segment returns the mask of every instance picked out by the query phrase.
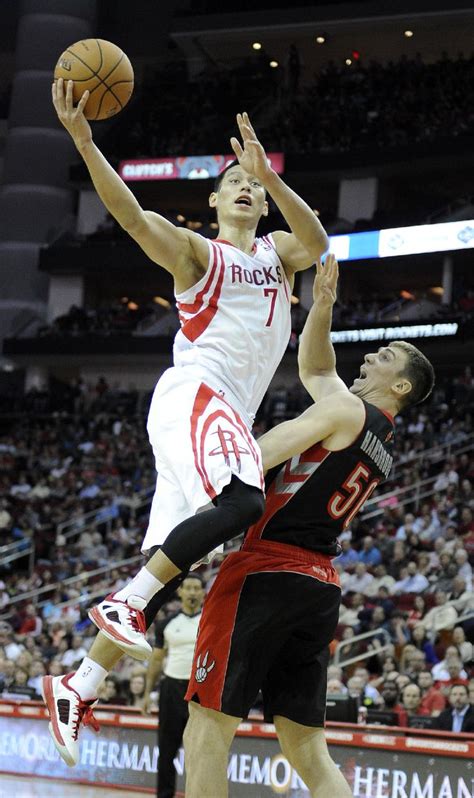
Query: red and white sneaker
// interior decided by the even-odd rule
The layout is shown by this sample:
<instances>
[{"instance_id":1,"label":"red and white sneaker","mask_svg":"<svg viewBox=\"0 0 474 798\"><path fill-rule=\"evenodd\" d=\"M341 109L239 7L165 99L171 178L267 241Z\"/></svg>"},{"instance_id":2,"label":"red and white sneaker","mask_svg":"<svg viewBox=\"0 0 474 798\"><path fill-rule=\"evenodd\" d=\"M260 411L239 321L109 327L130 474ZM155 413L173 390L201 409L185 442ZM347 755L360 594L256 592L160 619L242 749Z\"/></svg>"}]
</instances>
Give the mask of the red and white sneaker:
<instances>
[{"instance_id":1,"label":"red and white sneaker","mask_svg":"<svg viewBox=\"0 0 474 798\"><path fill-rule=\"evenodd\" d=\"M91 609L88 614L90 619L104 635L126 653L138 660L144 660L150 657L152 653L152 648L146 640L146 623L143 611L146 605L145 599L132 595L125 602L115 598L114 594L110 594L99 604Z\"/></svg>"},{"instance_id":2,"label":"red and white sneaker","mask_svg":"<svg viewBox=\"0 0 474 798\"><path fill-rule=\"evenodd\" d=\"M69 767L76 765L79 757L79 748L77 740L80 723L86 726L90 725L95 731L99 731L99 724L93 714L92 708L98 700L83 701L79 695L69 684L69 680L74 674L70 673L64 676L45 676L42 680L42 694L50 715L49 731L56 747L62 758Z\"/></svg>"}]
</instances>

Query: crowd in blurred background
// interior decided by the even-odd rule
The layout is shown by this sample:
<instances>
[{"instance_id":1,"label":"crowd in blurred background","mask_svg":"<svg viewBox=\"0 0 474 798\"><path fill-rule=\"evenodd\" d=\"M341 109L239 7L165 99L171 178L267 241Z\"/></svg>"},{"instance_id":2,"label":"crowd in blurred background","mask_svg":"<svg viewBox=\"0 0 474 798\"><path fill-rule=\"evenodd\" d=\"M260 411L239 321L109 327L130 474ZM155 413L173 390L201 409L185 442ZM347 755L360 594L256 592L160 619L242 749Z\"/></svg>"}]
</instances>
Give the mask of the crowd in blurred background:
<instances>
[{"instance_id":1,"label":"crowd in blurred background","mask_svg":"<svg viewBox=\"0 0 474 798\"><path fill-rule=\"evenodd\" d=\"M156 474L145 430L145 418L150 396L108 384L102 377L92 386L78 380L62 391L29 391L16 408L3 406L1 418L9 418L9 431L0 434L0 534L2 547L14 545L21 556L0 569L0 692L37 698L39 679L45 672L56 674L72 669L88 650L96 631L86 616L92 597L120 587L137 564ZM397 419L394 473L341 538L342 554L334 561L341 575L343 601L336 641L344 641L343 659L370 653L370 657L343 668L331 666L329 692L349 692L370 708L388 708L393 698L404 722L411 715L427 715L426 693L438 697L428 715L443 709L451 684L470 686L472 695L474 618L461 619L473 611L472 568L474 561L474 463L471 410L474 397L474 379L469 368L455 379L438 383L429 402ZM270 390L257 419L256 434L301 412L311 401L299 383L291 387L281 385ZM127 657L102 688L101 701L139 707L145 684L144 668ZM370 642L351 642L356 634L377 629ZM166 616L177 607L173 601L162 611ZM211 570L203 575L212 580Z\"/></svg>"},{"instance_id":2,"label":"crowd in blurred background","mask_svg":"<svg viewBox=\"0 0 474 798\"><path fill-rule=\"evenodd\" d=\"M262 49L233 67L210 65L205 71L191 78L187 74L185 62L176 61L158 71L147 70L135 103L135 119L126 132L121 129L115 150L130 157L152 157L209 154L209 142L214 141L214 152L227 152L235 110L244 104L249 110L255 108L259 134L268 151L329 154L371 148L381 150L473 134L474 112L466 102L474 76L474 56L461 53L454 60L444 53L438 62L427 64L418 52L414 58L403 56L397 61L384 64L355 58L349 65L329 61L321 71L302 80L297 48L293 45L294 58L271 69L269 55Z\"/></svg>"}]
</instances>

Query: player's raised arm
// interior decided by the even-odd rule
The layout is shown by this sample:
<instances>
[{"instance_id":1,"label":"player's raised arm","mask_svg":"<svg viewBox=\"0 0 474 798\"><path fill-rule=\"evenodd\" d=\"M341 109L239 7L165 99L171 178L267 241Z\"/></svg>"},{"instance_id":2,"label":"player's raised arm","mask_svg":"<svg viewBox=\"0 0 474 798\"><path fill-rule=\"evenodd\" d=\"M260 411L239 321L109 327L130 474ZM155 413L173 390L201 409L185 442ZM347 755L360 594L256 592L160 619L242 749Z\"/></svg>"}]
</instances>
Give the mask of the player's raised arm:
<instances>
[{"instance_id":1,"label":"player's raised arm","mask_svg":"<svg viewBox=\"0 0 474 798\"><path fill-rule=\"evenodd\" d=\"M208 251L206 242L195 234L190 235L190 231L177 227L158 214L143 210L134 196L94 143L91 128L83 113L89 94L85 92L77 106L73 106L73 83L69 80L66 88L63 80L59 79L52 87L52 97L54 106L61 122L71 136L86 165L95 188L106 208L117 221L137 242L151 259L173 274L180 284L181 291L196 281L196 274L187 279L193 263L200 264L204 271L207 266Z\"/></svg>"},{"instance_id":2,"label":"player's raised arm","mask_svg":"<svg viewBox=\"0 0 474 798\"><path fill-rule=\"evenodd\" d=\"M305 451L316 444L322 442L329 448L343 448L351 442L360 430L363 412L362 403L347 390L321 399L306 410L298 417L282 423L262 435L257 442L261 450L264 472L277 465Z\"/></svg>"},{"instance_id":3,"label":"player's raised arm","mask_svg":"<svg viewBox=\"0 0 474 798\"><path fill-rule=\"evenodd\" d=\"M237 120L242 140L242 146L235 136L231 140L232 148L243 169L257 177L275 202L292 232L277 231L273 235L277 251L288 275L297 271L308 268L314 262L327 250L329 243L327 235L319 220L309 205L290 188L285 183L270 166L264 149L258 139L247 114L237 114Z\"/></svg>"},{"instance_id":4,"label":"player's raised arm","mask_svg":"<svg viewBox=\"0 0 474 798\"><path fill-rule=\"evenodd\" d=\"M314 401L337 391L348 391L347 387L337 374L336 369L336 358L330 335L331 331L333 307L337 296L338 264L333 254L328 254L324 265L318 260L316 266L316 274L313 286L313 304L300 337L298 356L299 375L302 382Z\"/></svg>"}]
</instances>

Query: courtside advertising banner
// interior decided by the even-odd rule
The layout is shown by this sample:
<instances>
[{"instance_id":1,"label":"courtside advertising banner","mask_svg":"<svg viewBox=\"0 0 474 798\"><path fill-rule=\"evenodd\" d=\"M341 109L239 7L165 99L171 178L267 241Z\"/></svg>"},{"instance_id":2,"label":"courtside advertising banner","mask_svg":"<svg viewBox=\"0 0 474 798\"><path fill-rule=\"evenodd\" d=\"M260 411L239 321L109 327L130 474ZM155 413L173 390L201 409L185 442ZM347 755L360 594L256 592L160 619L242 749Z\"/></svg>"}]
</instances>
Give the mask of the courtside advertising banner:
<instances>
[{"instance_id":1,"label":"courtside advertising banner","mask_svg":"<svg viewBox=\"0 0 474 798\"><path fill-rule=\"evenodd\" d=\"M407 738L380 734L326 731L331 755L350 783L354 798L473 798L472 744L458 740ZM9 717L4 715L0 719L0 771L28 775L33 778L44 777L141 789L149 793L155 792L158 755L156 728L142 728L134 721L134 728L103 724L98 735L85 728L81 733L79 764L74 768L68 768L60 758L48 733L46 719ZM267 732L261 735L245 732L235 739L229 758L228 771L230 798L264 798L278 795L294 798L308 798L308 790L281 753L274 733ZM178 790L184 792L184 756L181 748L175 763L178 775ZM143 726L150 725L150 719L143 718Z\"/></svg>"}]
</instances>

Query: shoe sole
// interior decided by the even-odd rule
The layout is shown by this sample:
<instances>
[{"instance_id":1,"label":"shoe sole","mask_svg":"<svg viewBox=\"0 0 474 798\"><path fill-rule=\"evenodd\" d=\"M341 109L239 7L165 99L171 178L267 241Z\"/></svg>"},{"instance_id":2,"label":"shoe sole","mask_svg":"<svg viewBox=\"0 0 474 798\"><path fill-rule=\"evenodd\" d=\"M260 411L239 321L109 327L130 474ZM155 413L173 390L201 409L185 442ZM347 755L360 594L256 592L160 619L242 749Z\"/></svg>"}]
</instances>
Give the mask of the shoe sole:
<instances>
[{"instance_id":1,"label":"shoe sole","mask_svg":"<svg viewBox=\"0 0 474 798\"><path fill-rule=\"evenodd\" d=\"M60 743L56 736L54 728L53 722L48 723L48 729L56 748L61 757L68 767L73 767L77 764L77 760L73 757L65 746ZM47 698L50 698L53 705L55 701L50 682L46 682L47 676L41 681L41 693L45 704L52 719L54 710L50 710L50 704Z\"/></svg>"},{"instance_id":2,"label":"shoe sole","mask_svg":"<svg viewBox=\"0 0 474 798\"><path fill-rule=\"evenodd\" d=\"M95 606L88 612L88 616L101 633L111 642L125 653L139 661L148 660L152 653L152 649L149 645L148 648L141 648L134 644L128 642L117 637L112 627L105 625L102 616Z\"/></svg>"}]
</instances>

